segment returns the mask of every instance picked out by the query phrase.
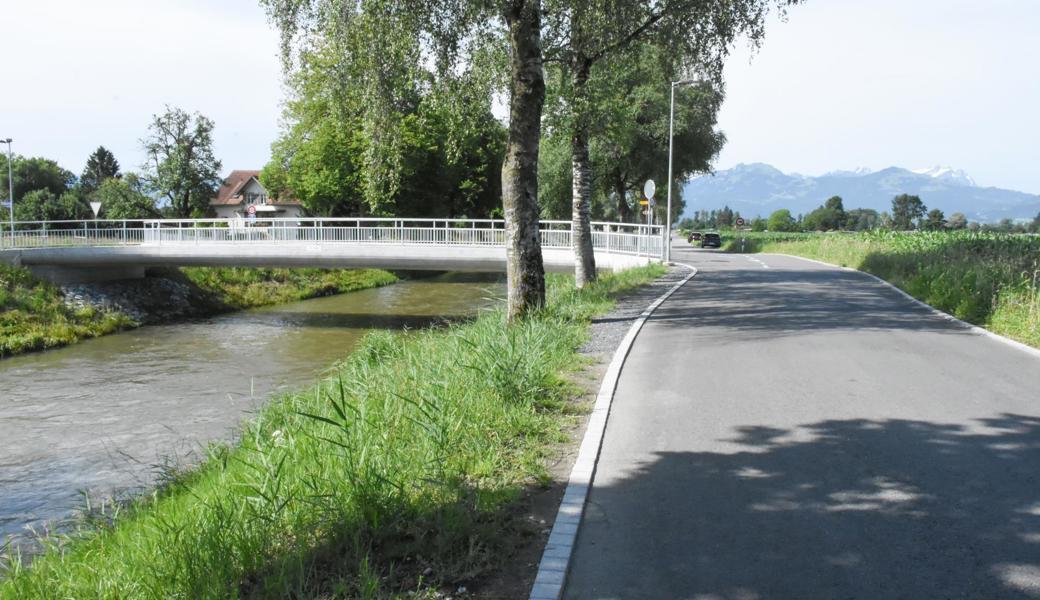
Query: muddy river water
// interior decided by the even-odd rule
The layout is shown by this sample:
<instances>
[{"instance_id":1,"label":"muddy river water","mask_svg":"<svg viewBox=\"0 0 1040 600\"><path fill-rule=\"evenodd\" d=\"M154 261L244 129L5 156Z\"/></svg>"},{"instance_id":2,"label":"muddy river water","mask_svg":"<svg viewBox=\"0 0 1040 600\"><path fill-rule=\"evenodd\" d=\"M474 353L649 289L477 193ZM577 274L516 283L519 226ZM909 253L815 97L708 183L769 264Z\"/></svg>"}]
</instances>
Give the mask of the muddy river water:
<instances>
[{"instance_id":1,"label":"muddy river water","mask_svg":"<svg viewBox=\"0 0 1040 600\"><path fill-rule=\"evenodd\" d=\"M501 301L505 285L494 277L451 274L426 279L406 281L387 287L230 314L191 322L148 327L83 342L62 349L0 360L0 548L4 538L60 522L85 505L86 496L96 499L140 490L153 484L167 465L191 462L208 440L233 438L237 426L274 393L312 384L336 361L345 357L368 330L416 328L451 319L471 317Z\"/></svg>"}]
</instances>

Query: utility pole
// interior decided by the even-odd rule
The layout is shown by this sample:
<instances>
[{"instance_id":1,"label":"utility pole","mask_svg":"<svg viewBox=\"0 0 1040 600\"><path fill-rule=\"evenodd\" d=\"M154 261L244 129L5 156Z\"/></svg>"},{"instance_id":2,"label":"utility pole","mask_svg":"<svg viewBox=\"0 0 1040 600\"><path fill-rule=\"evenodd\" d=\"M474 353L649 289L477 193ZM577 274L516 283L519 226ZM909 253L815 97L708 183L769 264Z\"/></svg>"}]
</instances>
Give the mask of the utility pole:
<instances>
[{"instance_id":1,"label":"utility pole","mask_svg":"<svg viewBox=\"0 0 1040 600\"><path fill-rule=\"evenodd\" d=\"M13 184L13 167L11 145L13 140L10 138L0 140L0 142L8 144L8 165L9 175L8 179L9 187L9 211L12 247L13 249L15 243L14 222L14 207Z\"/></svg>"},{"instance_id":2,"label":"utility pole","mask_svg":"<svg viewBox=\"0 0 1040 600\"><path fill-rule=\"evenodd\" d=\"M665 261L670 262L670 238L672 210L673 148L674 118L675 90L680 86L701 83L701 79L690 79L671 82L669 129L668 172L667 195L667 202L666 225L663 233L664 239Z\"/></svg>"}]
</instances>

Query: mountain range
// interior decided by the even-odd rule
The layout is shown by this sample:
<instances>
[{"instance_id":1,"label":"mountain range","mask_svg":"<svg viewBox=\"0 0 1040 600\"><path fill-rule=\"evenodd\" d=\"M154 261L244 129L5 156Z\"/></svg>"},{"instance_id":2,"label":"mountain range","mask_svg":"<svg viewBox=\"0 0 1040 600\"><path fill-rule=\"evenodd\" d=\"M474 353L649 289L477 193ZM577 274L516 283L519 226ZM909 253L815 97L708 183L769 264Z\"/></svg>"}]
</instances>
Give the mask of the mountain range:
<instances>
[{"instance_id":1,"label":"mountain range","mask_svg":"<svg viewBox=\"0 0 1040 600\"><path fill-rule=\"evenodd\" d=\"M745 216L766 215L785 207L794 215L805 214L820 206L831 196L842 196L845 209L869 208L879 211L891 211L892 197L904 193L918 195L929 209L940 208L947 216L958 211L975 221L992 222L1006 218L1017 219L1033 219L1040 211L1040 195L992 187L981 187L964 171L947 167L912 170L898 167L891 167L877 171L862 169L835 171L816 177L783 172L767 163L744 164L692 179L684 185L683 196L686 203L684 214L691 215L696 210L710 210L727 206Z\"/></svg>"}]
</instances>

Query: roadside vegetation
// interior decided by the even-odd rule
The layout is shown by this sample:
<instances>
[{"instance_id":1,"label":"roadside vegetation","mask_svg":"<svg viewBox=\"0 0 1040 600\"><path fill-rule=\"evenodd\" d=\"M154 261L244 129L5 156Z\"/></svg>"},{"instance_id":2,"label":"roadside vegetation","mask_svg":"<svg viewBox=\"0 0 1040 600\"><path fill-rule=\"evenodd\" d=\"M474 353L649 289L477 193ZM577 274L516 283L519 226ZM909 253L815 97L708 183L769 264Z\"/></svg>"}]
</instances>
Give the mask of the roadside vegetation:
<instances>
[{"instance_id":1,"label":"roadside vegetation","mask_svg":"<svg viewBox=\"0 0 1040 600\"><path fill-rule=\"evenodd\" d=\"M0 357L26 352L67 345L80 339L95 337L136 325L130 318L118 313L94 310L90 308L74 309L65 305L60 289L35 278L24 268L0 265Z\"/></svg>"},{"instance_id":2,"label":"roadside vegetation","mask_svg":"<svg viewBox=\"0 0 1040 600\"><path fill-rule=\"evenodd\" d=\"M274 399L245 427L237 446L212 445L205 463L118 511L96 511L89 525L54 542L27 567L10 558L0 589L0 599L76 597L165 598L287 597L372 598L467 581L503 561L524 524L511 508L525 488L547 480L547 461L581 411L565 375L581 363L576 351L586 336L590 317L610 310L613 295L653 280L665 270L657 265L604 277L582 291L574 290L573 277L550 277L549 305L506 328L504 309L487 312L473 322L409 334L374 333L315 387Z\"/></svg>"},{"instance_id":3,"label":"roadside vegetation","mask_svg":"<svg viewBox=\"0 0 1040 600\"><path fill-rule=\"evenodd\" d=\"M391 284L399 280L391 272L375 269L359 269L355 270L306 268L300 269L190 267L180 269L190 282L212 295L225 307L237 310L267 305L279 304L371 288Z\"/></svg>"},{"instance_id":4,"label":"roadside vegetation","mask_svg":"<svg viewBox=\"0 0 1040 600\"><path fill-rule=\"evenodd\" d=\"M1040 236L965 231L955 232L898 232L881 230L865 233L765 233L745 232L726 234L723 248L739 253L741 239L746 239L745 252L772 252L796 255L866 271L891 282L916 298L956 317L1035 347L1040 347Z\"/></svg>"}]
</instances>

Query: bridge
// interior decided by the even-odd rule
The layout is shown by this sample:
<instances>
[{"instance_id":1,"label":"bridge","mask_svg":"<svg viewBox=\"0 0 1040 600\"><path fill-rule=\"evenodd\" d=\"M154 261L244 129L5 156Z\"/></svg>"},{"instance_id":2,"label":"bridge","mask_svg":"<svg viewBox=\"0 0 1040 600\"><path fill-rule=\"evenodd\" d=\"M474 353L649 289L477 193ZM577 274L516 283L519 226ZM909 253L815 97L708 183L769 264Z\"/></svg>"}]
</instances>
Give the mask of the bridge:
<instances>
[{"instance_id":1,"label":"bridge","mask_svg":"<svg viewBox=\"0 0 1040 600\"><path fill-rule=\"evenodd\" d=\"M372 268L414 270L504 272L506 267L506 236L504 220L487 219L335 218L305 218L283 219L264 218L255 220L185 219L60 221L17 222L0 226L0 262L25 266L41 277L55 283L99 281L143 277L147 268L168 266ZM594 222L592 236L597 265L599 269L620 270L663 259L662 227L633 224ZM544 266L549 272L574 272L570 221L540 221L540 231Z\"/></svg>"}]
</instances>

